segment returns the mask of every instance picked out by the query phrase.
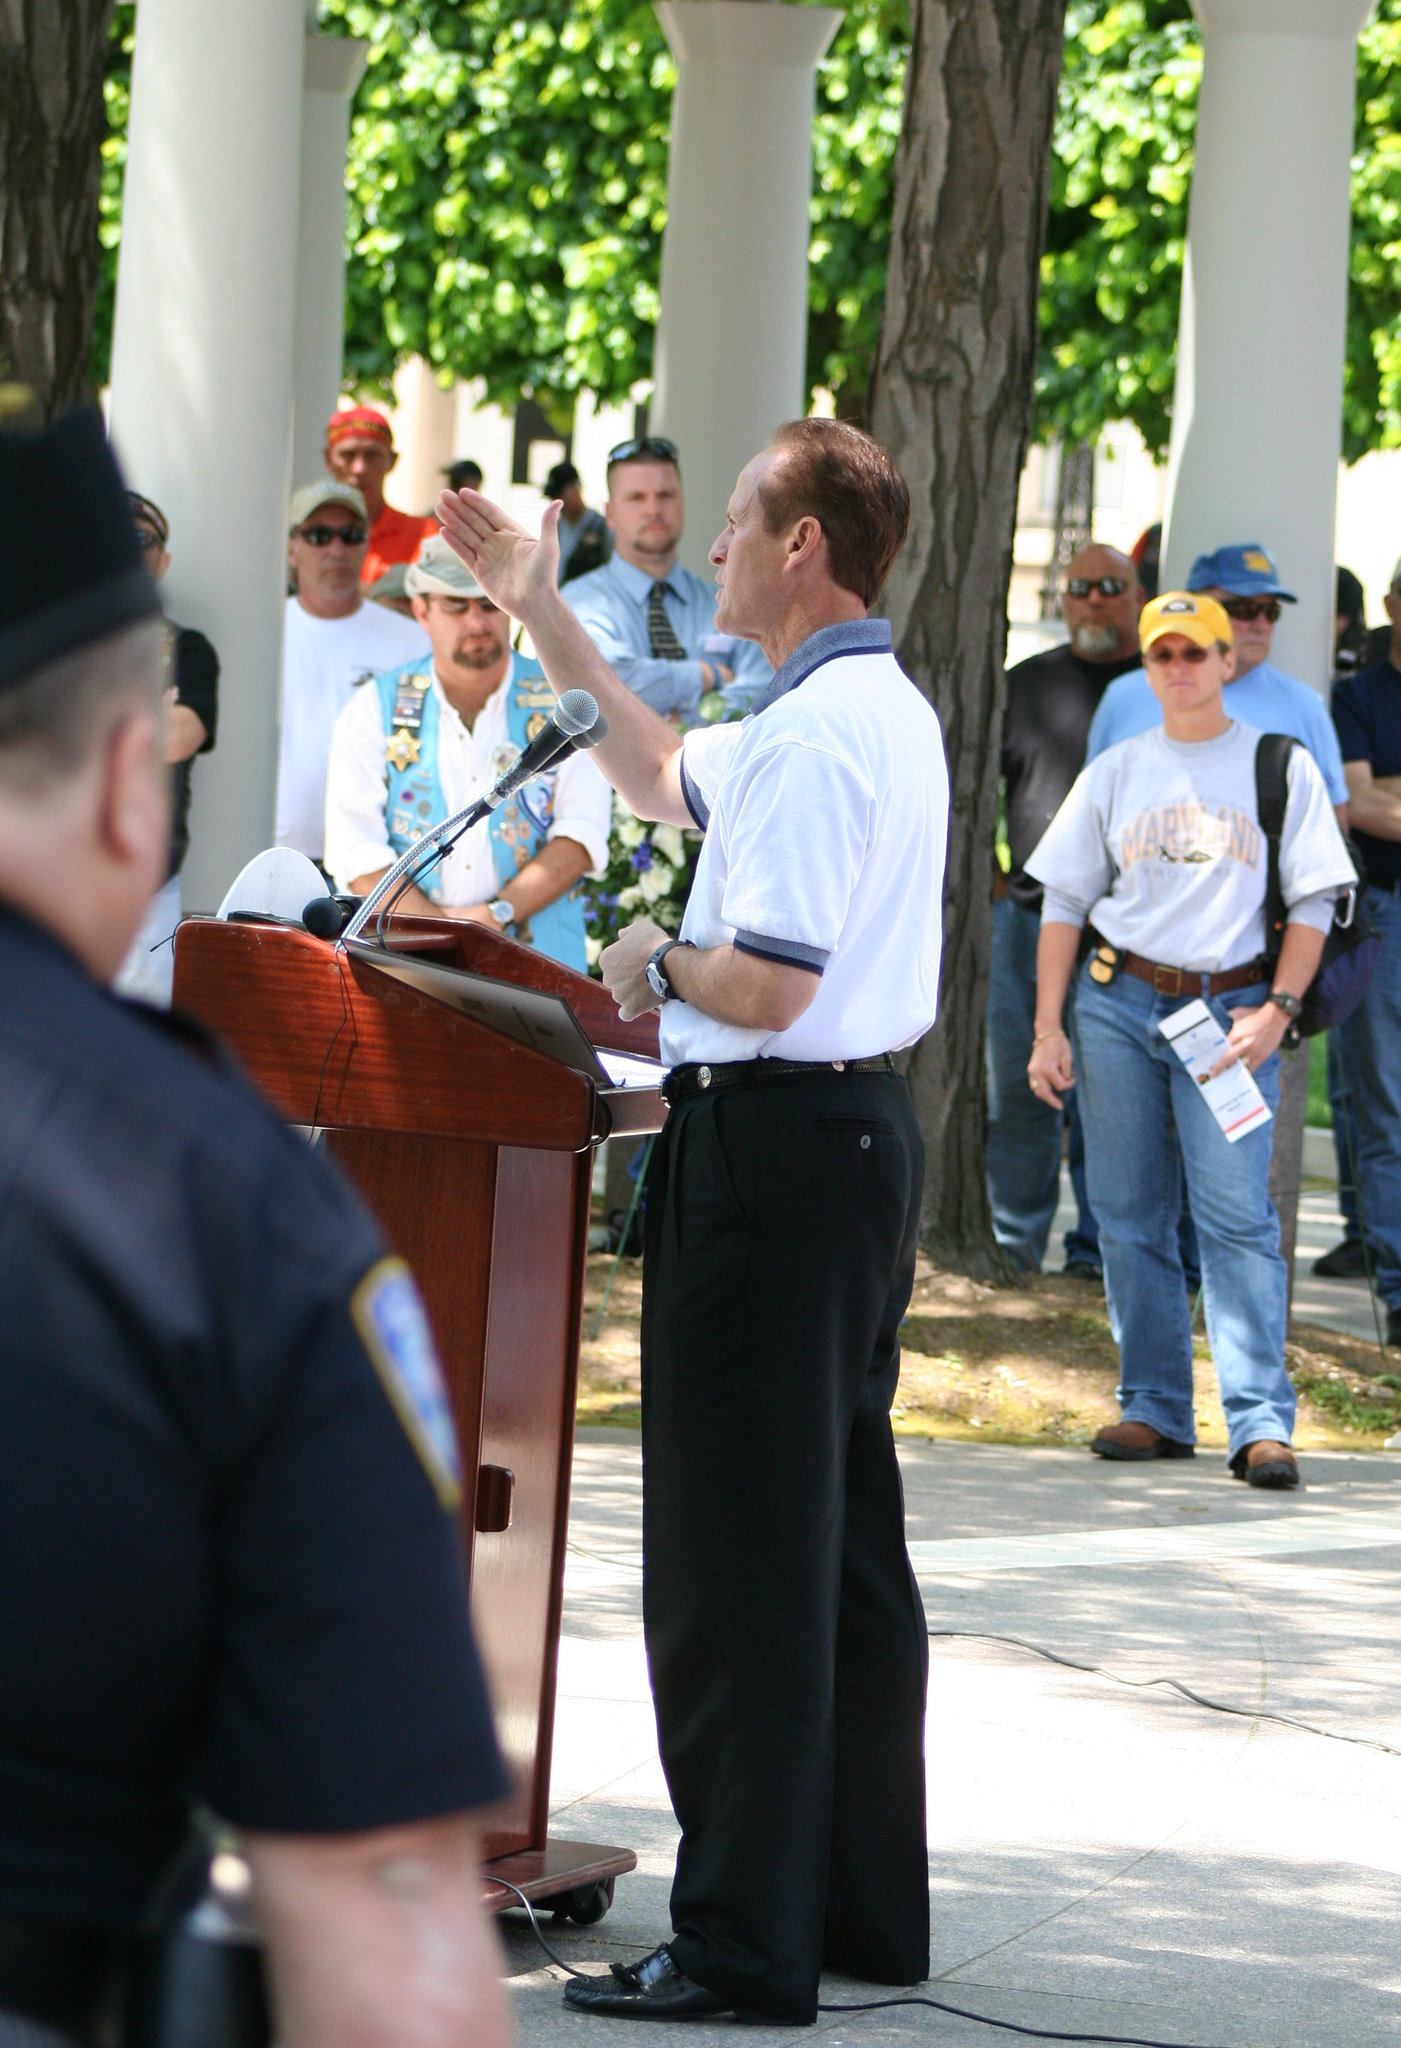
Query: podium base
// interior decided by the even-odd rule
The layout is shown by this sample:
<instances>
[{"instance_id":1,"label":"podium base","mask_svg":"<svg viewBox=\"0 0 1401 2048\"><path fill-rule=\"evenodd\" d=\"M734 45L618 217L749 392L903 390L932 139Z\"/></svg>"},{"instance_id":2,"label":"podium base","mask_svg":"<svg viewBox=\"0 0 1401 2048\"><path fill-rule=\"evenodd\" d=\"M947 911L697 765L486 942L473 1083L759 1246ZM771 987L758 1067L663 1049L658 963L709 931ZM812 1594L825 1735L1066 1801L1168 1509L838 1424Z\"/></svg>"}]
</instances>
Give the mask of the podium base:
<instances>
[{"instance_id":1,"label":"podium base","mask_svg":"<svg viewBox=\"0 0 1401 2048\"><path fill-rule=\"evenodd\" d=\"M517 1892L525 1894L533 1906L544 1906L585 1926L601 1919L612 1904L615 1878L636 1868L637 1855L629 1849L550 1838L543 1850L525 1850L494 1859L484 1864L484 1902L490 1910L498 1912L520 1904ZM498 1876L508 1883L495 1882Z\"/></svg>"}]
</instances>

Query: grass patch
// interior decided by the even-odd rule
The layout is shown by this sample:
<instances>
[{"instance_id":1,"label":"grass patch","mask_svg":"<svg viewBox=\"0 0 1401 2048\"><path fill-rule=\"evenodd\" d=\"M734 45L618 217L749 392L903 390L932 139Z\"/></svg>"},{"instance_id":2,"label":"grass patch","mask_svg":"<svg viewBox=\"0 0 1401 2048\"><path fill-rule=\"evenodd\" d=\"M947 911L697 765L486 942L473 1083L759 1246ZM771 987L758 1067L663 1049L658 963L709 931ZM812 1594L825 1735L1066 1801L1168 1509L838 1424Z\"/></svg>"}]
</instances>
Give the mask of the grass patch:
<instances>
[{"instance_id":1,"label":"grass patch","mask_svg":"<svg viewBox=\"0 0 1401 2048\"><path fill-rule=\"evenodd\" d=\"M1015 1288L995 1288L934 1270L922 1260L902 1337L902 1371L892 1418L897 1434L912 1438L1042 1445L1083 1444L1119 1415L1115 1393L1119 1365L1102 1296L1088 1284L1051 1274ZM1373 1377L1380 1361L1376 1345L1297 1320L1291 1327L1285 1358L1300 1401L1295 1445L1304 1449L1378 1449L1401 1424L1401 1372ZM602 1327L592 1334L611 1260L600 1254L588 1260L577 1420L636 1428L640 1420L640 1261L622 1261ZM1206 1448L1225 1448L1226 1433L1207 1342L1200 1334L1194 1343L1194 1380L1198 1441Z\"/></svg>"}]
</instances>

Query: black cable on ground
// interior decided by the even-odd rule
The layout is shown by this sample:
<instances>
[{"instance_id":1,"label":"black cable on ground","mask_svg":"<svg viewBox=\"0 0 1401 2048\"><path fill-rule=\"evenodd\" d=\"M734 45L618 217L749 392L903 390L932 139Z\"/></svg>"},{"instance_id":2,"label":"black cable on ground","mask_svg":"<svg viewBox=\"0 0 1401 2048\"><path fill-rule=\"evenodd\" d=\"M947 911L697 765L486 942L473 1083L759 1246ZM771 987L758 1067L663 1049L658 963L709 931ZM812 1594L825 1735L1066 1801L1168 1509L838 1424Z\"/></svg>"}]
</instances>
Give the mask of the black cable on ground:
<instances>
[{"instance_id":1,"label":"black cable on ground","mask_svg":"<svg viewBox=\"0 0 1401 2048\"><path fill-rule=\"evenodd\" d=\"M862 2013L906 2006L923 2006L1016 2034L1046 2040L1093 2044L1108 2044L1108 2048L1187 2048L1187 2044L1163 2042L1148 2038L1047 2030L999 2019L953 2006L924 1995L909 1994L898 1998L855 2004L819 2004L818 2011L824 2013Z\"/></svg>"},{"instance_id":2,"label":"black cable on ground","mask_svg":"<svg viewBox=\"0 0 1401 2048\"><path fill-rule=\"evenodd\" d=\"M1098 1676L1132 1689L1167 1688L1199 1707L1235 1717L1271 1722L1324 1739L1368 1747L1394 1757L1401 1757L1401 1750L1378 1740L1322 1728L1288 1715L1217 1701L1199 1694L1172 1677L1134 1679L1093 1664L1079 1662L1022 1639L986 1631L951 1629L928 1629L930 1639L963 1639L996 1642L1015 1647L1059 1666L1085 1674Z\"/></svg>"},{"instance_id":3,"label":"black cable on ground","mask_svg":"<svg viewBox=\"0 0 1401 2048\"><path fill-rule=\"evenodd\" d=\"M537 1942L545 1954L554 1965L565 1971L568 1976L583 1979L587 1978L588 1973L577 1970L563 1961L544 1938L532 1902L521 1889L492 1871L489 1880L512 1893L527 1913L531 1929Z\"/></svg>"}]
</instances>

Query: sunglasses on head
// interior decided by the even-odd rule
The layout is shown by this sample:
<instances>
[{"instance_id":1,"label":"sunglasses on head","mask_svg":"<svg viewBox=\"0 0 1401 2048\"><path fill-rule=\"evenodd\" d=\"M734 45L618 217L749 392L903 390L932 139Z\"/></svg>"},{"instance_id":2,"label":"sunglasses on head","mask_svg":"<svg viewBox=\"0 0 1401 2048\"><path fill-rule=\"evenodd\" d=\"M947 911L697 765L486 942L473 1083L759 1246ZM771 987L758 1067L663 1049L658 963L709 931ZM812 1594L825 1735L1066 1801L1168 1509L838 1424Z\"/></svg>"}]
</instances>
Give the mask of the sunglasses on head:
<instances>
[{"instance_id":1,"label":"sunglasses on head","mask_svg":"<svg viewBox=\"0 0 1401 2048\"><path fill-rule=\"evenodd\" d=\"M679 465L679 449L674 442L660 436L644 436L627 439L608 450L607 466L638 460L655 460Z\"/></svg>"},{"instance_id":2,"label":"sunglasses on head","mask_svg":"<svg viewBox=\"0 0 1401 2048\"><path fill-rule=\"evenodd\" d=\"M1223 608L1234 621L1248 622L1263 618L1275 624L1281 616L1281 605L1277 599L1269 598L1236 597L1222 600Z\"/></svg>"},{"instance_id":3,"label":"sunglasses on head","mask_svg":"<svg viewBox=\"0 0 1401 2048\"><path fill-rule=\"evenodd\" d=\"M1103 577L1096 579L1078 577L1067 581L1065 594L1075 599L1085 599L1093 592L1097 592L1106 599L1111 599L1124 593L1130 587L1126 580L1113 577Z\"/></svg>"},{"instance_id":4,"label":"sunglasses on head","mask_svg":"<svg viewBox=\"0 0 1401 2048\"><path fill-rule=\"evenodd\" d=\"M323 524L305 525L298 529L297 537L315 548L324 548L335 542L339 542L349 548L359 547L367 539L367 529L360 523L354 522L344 526Z\"/></svg>"},{"instance_id":5,"label":"sunglasses on head","mask_svg":"<svg viewBox=\"0 0 1401 2048\"><path fill-rule=\"evenodd\" d=\"M1159 644L1155 644L1145 652L1145 661L1161 665L1166 665L1179 659L1183 660L1192 665L1199 665L1207 659L1209 649L1193 644L1184 649L1169 652Z\"/></svg>"}]
</instances>

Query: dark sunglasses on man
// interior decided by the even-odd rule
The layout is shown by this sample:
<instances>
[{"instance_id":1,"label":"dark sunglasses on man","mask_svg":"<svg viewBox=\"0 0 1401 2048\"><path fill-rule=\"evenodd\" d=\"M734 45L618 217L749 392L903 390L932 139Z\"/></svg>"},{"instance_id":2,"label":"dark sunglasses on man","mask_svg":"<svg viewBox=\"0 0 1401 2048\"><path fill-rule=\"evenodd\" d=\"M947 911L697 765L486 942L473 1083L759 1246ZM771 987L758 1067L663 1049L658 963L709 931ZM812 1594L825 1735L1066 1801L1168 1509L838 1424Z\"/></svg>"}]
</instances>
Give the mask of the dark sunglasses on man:
<instances>
[{"instance_id":1,"label":"dark sunglasses on man","mask_svg":"<svg viewBox=\"0 0 1401 2048\"><path fill-rule=\"evenodd\" d=\"M303 526L297 530L296 537L315 548L324 548L338 541L348 548L360 547L367 539L367 528L357 521L343 526L320 523Z\"/></svg>"},{"instance_id":2,"label":"dark sunglasses on man","mask_svg":"<svg viewBox=\"0 0 1401 2048\"><path fill-rule=\"evenodd\" d=\"M1092 592L1097 592L1106 599L1112 599L1124 593L1130 586L1126 580L1108 576L1095 579L1079 577L1068 580L1065 594L1077 600L1088 598Z\"/></svg>"},{"instance_id":3,"label":"dark sunglasses on man","mask_svg":"<svg viewBox=\"0 0 1401 2048\"><path fill-rule=\"evenodd\" d=\"M1240 622L1250 622L1262 618L1276 624L1281 616L1281 605L1277 599L1270 597L1242 597L1227 597L1221 600L1223 608L1232 620Z\"/></svg>"},{"instance_id":4,"label":"dark sunglasses on man","mask_svg":"<svg viewBox=\"0 0 1401 2048\"><path fill-rule=\"evenodd\" d=\"M674 442L660 436L644 436L627 439L608 450L607 461L608 466L640 460L653 460L679 465L679 449Z\"/></svg>"}]
</instances>

